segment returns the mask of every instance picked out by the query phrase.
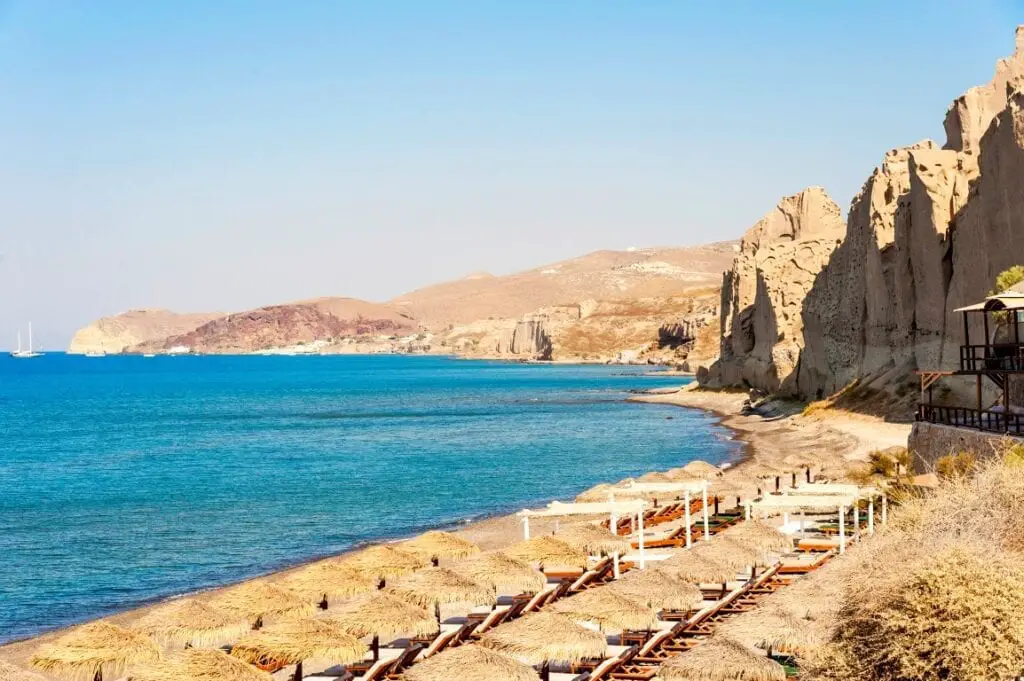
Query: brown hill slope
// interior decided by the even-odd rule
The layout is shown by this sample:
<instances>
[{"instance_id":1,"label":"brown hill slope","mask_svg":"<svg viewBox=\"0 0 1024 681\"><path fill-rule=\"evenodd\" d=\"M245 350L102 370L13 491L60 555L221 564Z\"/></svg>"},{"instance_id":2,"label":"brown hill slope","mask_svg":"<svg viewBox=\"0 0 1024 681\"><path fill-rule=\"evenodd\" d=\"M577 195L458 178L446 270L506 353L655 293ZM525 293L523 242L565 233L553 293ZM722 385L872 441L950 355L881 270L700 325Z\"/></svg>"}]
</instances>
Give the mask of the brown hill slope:
<instances>
[{"instance_id":1,"label":"brown hill slope","mask_svg":"<svg viewBox=\"0 0 1024 681\"><path fill-rule=\"evenodd\" d=\"M102 318L79 330L72 339L68 351L72 354L99 353L118 353L131 346L186 333L212 320L223 316L223 313L180 313L159 309L139 309L126 312L115 316Z\"/></svg>"},{"instance_id":2,"label":"brown hill slope","mask_svg":"<svg viewBox=\"0 0 1024 681\"><path fill-rule=\"evenodd\" d=\"M603 251L505 276L481 274L420 289L393 299L390 303L434 330L491 318L516 318L541 308L589 300L611 300L672 297L694 289L720 285L722 272L730 268L735 252L735 242L723 242L685 248L654 248L629 251Z\"/></svg>"}]
</instances>

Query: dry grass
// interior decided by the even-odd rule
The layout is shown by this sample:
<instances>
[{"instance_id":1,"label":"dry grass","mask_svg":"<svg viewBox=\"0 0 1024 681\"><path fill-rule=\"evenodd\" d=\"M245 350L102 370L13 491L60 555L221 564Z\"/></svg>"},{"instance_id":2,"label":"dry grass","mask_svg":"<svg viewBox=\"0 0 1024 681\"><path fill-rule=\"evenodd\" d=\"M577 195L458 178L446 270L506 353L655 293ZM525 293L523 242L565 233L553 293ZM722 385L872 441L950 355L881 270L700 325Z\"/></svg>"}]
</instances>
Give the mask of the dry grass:
<instances>
[{"instance_id":1,"label":"dry grass","mask_svg":"<svg viewBox=\"0 0 1024 681\"><path fill-rule=\"evenodd\" d=\"M165 661L141 665L129 674L128 681L271 681L271 675L256 668L219 650L205 649L189 649L176 654Z\"/></svg>"},{"instance_id":2,"label":"dry grass","mask_svg":"<svg viewBox=\"0 0 1024 681\"><path fill-rule=\"evenodd\" d=\"M143 634L100 620L74 629L52 642L41 646L31 659L31 665L42 671L76 681L91 681L98 672L107 678L115 678L130 665L159 660L162 653L153 640Z\"/></svg>"}]
</instances>

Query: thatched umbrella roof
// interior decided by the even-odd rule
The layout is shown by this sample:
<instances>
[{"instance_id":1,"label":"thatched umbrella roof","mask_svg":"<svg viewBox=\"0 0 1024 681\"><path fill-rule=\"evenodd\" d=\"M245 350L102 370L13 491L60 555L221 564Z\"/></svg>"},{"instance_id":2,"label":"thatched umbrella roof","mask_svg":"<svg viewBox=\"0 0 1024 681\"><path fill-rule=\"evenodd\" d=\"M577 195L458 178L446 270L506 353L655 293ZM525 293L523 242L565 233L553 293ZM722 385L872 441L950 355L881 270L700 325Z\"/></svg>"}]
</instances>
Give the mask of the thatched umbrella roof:
<instances>
[{"instance_id":1,"label":"thatched umbrella roof","mask_svg":"<svg viewBox=\"0 0 1024 681\"><path fill-rule=\"evenodd\" d=\"M252 664L264 664L275 662L284 665L296 664L311 658L323 659L338 664L346 664L363 659L369 648L357 638L343 629L336 621L325 619L306 619L277 624L245 636L233 645L231 655Z\"/></svg>"},{"instance_id":2,"label":"thatched umbrella roof","mask_svg":"<svg viewBox=\"0 0 1024 681\"><path fill-rule=\"evenodd\" d=\"M732 568L738 571L754 565L758 565L764 562L764 552L737 541L727 539L719 536L708 542L697 542L692 551L701 557L721 565Z\"/></svg>"},{"instance_id":3,"label":"thatched umbrella roof","mask_svg":"<svg viewBox=\"0 0 1024 681\"><path fill-rule=\"evenodd\" d=\"M128 665L157 660L161 657L161 651L153 640L141 633L123 628L101 620L74 629L50 643L42 645L32 657L30 665L44 672L75 680L91 681L99 672L109 678L116 678Z\"/></svg>"},{"instance_id":4,"label":"thatched umbrella roof","mask_svg":"<svg viewBox=\"0 0 1024 681\"><path fill-rule=\"evenodd\" d=\"M586 659L603 658L607 650L607 641L602 633L581 626L567 617L549 612L539 612L526 615L487 632L481 637L480 644L484 646L507 654L531 664L541 664L547 662L558 662L573 663Z\"/></svg>"},{"instance_id":5,"label":"thatched umbrella roof","mask_svg":"<svg viewBox=\"0 0 1024 681\"><path fill-rule=\"evenodd\" d=\"M728 528L719 537L738 541L749 546L756 547L764 551L780 551L789 550L792 546L792 538L768 524L757 520L749 520Z\"/></svg>"},{"instance_id":6,"label":"thatched umbrella roof","mask_svg":"<svg viewBox=\"0 0 1024 681\"><path fill-rule=\"evenodd\" d=\"M537 673L533 668L499 652L477 645L470 644L446 650L411 667L402 677L405 681L450 681L454 679L499 679L503 681L537 681L538 677Z\"/></svg>"},{"instance_id":7,"label":"thatched umbrella roof","mask_svg":"<svg viewBox=\"0 0 1024 681\"><path fill-rule=\"evenodd\" d=\"M429 560L414 552L388 545L379 545L367 548L343 559L342 563L356 570L378 578L387 579L404 575L429 566Z\"/></svg>"},{"instance_id":8,"label":"thatched umbrella roof","mask_svg":"<svg viewBox=\"0 0 1024 681\"><path fill-rule=\"evenodd\" d=\"M602 527L588 523L579 523L562 528L553 536L573 547L591 554L610 555L618 554L623 555L633 550L631 544Z\"/></svg>"},{"instance_id":9,"label":"thatched umbrella roof","mask_svg":"<svg viewBox=\"0 0 1024 681\"><path fill-rule=\"evenodd\" d=\"M152 636L155 640L165 645L178 645L191 644L197 646L212 646L236 639L251 629L251 621L245 616L220 610L208 604L189 598L174 601L155 608L132 624L133 629Z\"/></svg>"},{"instance_id":10,"label":"thatched umbrella roof","mask_svg":"<svg viewBox=\"0 0 1024 681\"><path fill-rule=\"evenodd\" d=\"M821 459L812 455L796 453L785 456L782 462L788 466L797 467L812 467L821 465Z\"/></svg>"},{"instance_id":11,"label":"thatched umbrella roof","mask_svg":"<svg viewBox=\"0 0 1024 681\"><path fill-rule=\"evenodd\" d=\"M419 571L400 578L386 588L384 592L423 607L435 606L442 603L464 602L479 605L489 604L495 602L495 591L488 586L482 585L449 569L437 567Z\"/></svg>"},{"instance_id":12,"label":"thatched umbrella roof","mask_svg":"<svg viewBox=\"0 0 1024 681\"><path fill-rule=\"evenodd\" d=\"M815 627L811 620L802 619L780 609L766 606L740 615L723 623L716 631L747 646L797 654L801 654L815 648L823 643L828 631L826 627Z\"/></svg>"},{"instance_id":13,"label":"thatched umbrella roof","mask_svg":"<svg viewBox=\"0 0 1024 681\"><path fill-rule=\"evenodd\" d=\"M255 622L267 617L284 615L297 616L312 614L314 607L305 599L295 593L265 581L257 580L244 583L229 589L211 599L209 603L214 607L232 614L244 616Z\"/></svg>"},{"instance_id":14,"label":"thatched umbrella roof","mask_svg":"<svg viewBox=\"0 0 1024 681\"><path fill-rule=\"evenodd\" d=\"M6 662L0 660L0 681L47 681L41 675L22 669Z\"/></svg>"},{"instance_id":15,"label":"thatched umbrella roof","mask_svg":"<svg viewBox=\"0 0 1024 681\"><path fill-rule=\"evenodd\" d=\"M183 650L164 661L137 666L128 677L128 681L270 681L273 677L268 673L260 670L219 650L194 648Z\"/></svg>"},{"instance_id":16,"label":"thatched umbrella roof","mask_svg":"<svg viewBox=\"0 0 1024 681\"><path fill-rule=\"evenodd\" d=\"M428 559L441 558L465 558L480 553L479 547L473 542L451 533L440 531L429 531L401 544L403 549L416 553Z\"/></svg>"},{"instance_id":17,"label":"thatched umbrella roof","mask_svg":"<svg viewBox=\"0 0 1024 681\"><path fill-rule=\"evenodd\" d=\"M722 469L710 463L700 460L696 460L686 464L682 469L686 472L692 474L698 477L705 478L717 477L723 473Z\"/></svg>"},{"instance_id":18,"label":"thatched umbrella roof","mask_svg":"<svg viewBox=\"0 0 1024 681\"><path fill-rule=\"evenodd\" d=\"M404 634L415 636L423 636L437 633L439 625L434 615L424 608L383 593L367 595L345 604L338 609L332 608L328 618L337 624L344 630L357 637L376 636L383 638Z\"/></svg>"},{"instance_id":19,"label":"thatched umbrella roof","mask_svg":"<svg viewBox=\"0 0 1024 681\"><path fill-rule=\"evenodd\" d=\"M496 591L503 588L517 589L524 592L537 592L545 587L546 577L526 563L512 558L501 553L495 552L458 562L449 567L452 571L478 583L491 586Z\"/></svg>"},{"instance_id":20,"label":"thatched umbrella roof","mask_svg":"<svg viewBox=\"0 0 1024 681\"><path fill-rule=\"evenodd\" d=\"M500 551L510 557L532 564L586 567L588 562L588 557L586 552L580 550L555 537L544 535L514 544Z\"/></svg>"},{"instance_id":21,"label":"thatched umbrella roof","mask_svg":"<svg viewBox=\"0 0 1024 681\"><path fill-rule=\"evenodd\" d=\"M575 497L575 501L579 503L602 502L608 501L610 494L617 493L614 485L606 483L600 483L586 490Z\"/></svg>"},{"instance_id":22,"label":"thatched umbrella roof","mask_svg":"<svg viewBox=\"0 0 1024 681\"><path fill-rule=\"evenodd\" d=\"M635 480L639 482L679 482L681 478L669 474L669 473L658 471L653 471L642 475Z\"/></svg>"},{"instance_id":23,"label":"thatched umbrella roof","mask_svg":"<svg viewBox=\"0 0 1024 681\"><path fill-rule=\"evenodd\" d=\"M338 599L343 599L376 590L378 582L378 578L359 571L340 561L330 560L312 564L294 571L280 578L276 583L313 603L319 603L324 600L332 601Z\"/></svg>"},{"instance_id":24,"label":"thatched umbrella roof","mask_svg":"<svg viewBox=\"0 0 1024 681\"><path fill-rule=\"evenodd\" d=\"M670 469L659 475L659 479L649 481L672 482L691 482L697 480L701 480L707 477L686 469L686 467L678 467Z\"/></svg>"},{"instance_id":25,"label":"thatched umbrella roof","mask_svg":"<svg viewBox=\"0 0 1024 681\"><path fill-rule=\"evenodd\" d=\"M654 625L656 618L655 610L646 604L606 588L589 589L571 597L559 600L545 609L551 612L564 615L576 621L589 622L596 625L602 630L620 631L625 630L648 629Z\"/></svg>"},{"instance_id":26,"label":"thatched umbrella roof","mask_svg":"<svg viewBox=\"0 0 1024 681\"><path fill-rule=\"evenodd\" d=\"M702 593L698 587L675 576L659 568L650 566L643 570L632 570L611 584L602 588L639 601L655 609L686 610L699 605L703 599Z\"/></svg>"},{"instance_id":27,"label":"thatched umbrella roof","mask_svg":"<svg viewBox=\"0 0 1024 681\"><path fill-rule=\"evenodd\" d=\"M680 579L687 582L702 583L717 583L735 579L737 570L706 558L692 550L683 550L670 558L660 563L658 567L671 575L674 574Z\"/></svg>"},{"instance_id":28,"label":"thatched umbrella roof","mask_svg":"<svg viewBox=\"0 0 1024 681\"><path fill-rule=\"evenodd\" d=\"M733 681L740 679L744 681L785 681L786 677L785 669L778 663L764 655L755 652L727 637L716 635L691 650L669 659L661 668L656 678L660 681Z\"/></svg>"}]
</instances>

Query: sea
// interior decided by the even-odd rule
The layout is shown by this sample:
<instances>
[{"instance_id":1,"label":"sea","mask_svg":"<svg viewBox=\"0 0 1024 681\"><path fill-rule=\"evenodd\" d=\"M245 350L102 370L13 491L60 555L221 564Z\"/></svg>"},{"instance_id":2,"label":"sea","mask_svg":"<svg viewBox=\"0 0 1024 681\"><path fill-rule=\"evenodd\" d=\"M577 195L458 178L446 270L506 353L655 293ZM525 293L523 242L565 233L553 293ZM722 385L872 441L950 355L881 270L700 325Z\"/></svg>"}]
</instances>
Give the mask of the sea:
<instances>
[{"instance_id":1,"label":"sea","mask_svg":"<svg viewBox=\"0 0 1024 681\"><path fill-rule=\"evenodd\" d=\"M594 484L681 465L698 458L719 464L739 456L740 448L714 418L700 411L626 402L631 391L678 385L686 378L650 376L645 367L517 364L432 357L385 356L233 357L220 356L86 357L50 354L29 361L0 357L0 642L15 640L182 593L222 585L378 540L401 537L573 496Z\"/></svg>"}]
</instances>

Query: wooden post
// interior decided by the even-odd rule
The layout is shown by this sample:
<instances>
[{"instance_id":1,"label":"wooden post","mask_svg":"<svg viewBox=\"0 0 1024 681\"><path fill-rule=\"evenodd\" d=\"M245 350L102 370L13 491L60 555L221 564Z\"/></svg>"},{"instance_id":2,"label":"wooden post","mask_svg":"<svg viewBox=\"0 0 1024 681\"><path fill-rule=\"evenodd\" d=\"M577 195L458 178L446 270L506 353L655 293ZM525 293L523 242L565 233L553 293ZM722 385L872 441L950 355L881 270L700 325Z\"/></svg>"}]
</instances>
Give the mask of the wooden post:
<instances>
[{"instance_id":1,"label":"wooden post","mask_svg":"<svg viewBox=\"0 0 1024 681\"><path fill-rule=\"evenodd\" d=\"M691 509L691 502L689 490L688 489L684 491L685 498L685 520L684 520L686 528L686 547L690 548L692 544L692 539L691 535L692 531L691 522L692 524Z\"/></svg>"},{"instance_id":2,"label":"wooden post","mask_svg":"<svg viewBox=\"0 0 1024 681\"><path fill-rule=\"evenodd\" d=\"M302 681L303 677L303 664L300 660L296 665L294 676L294 681Z\"/></svg>"}]
</instances>

